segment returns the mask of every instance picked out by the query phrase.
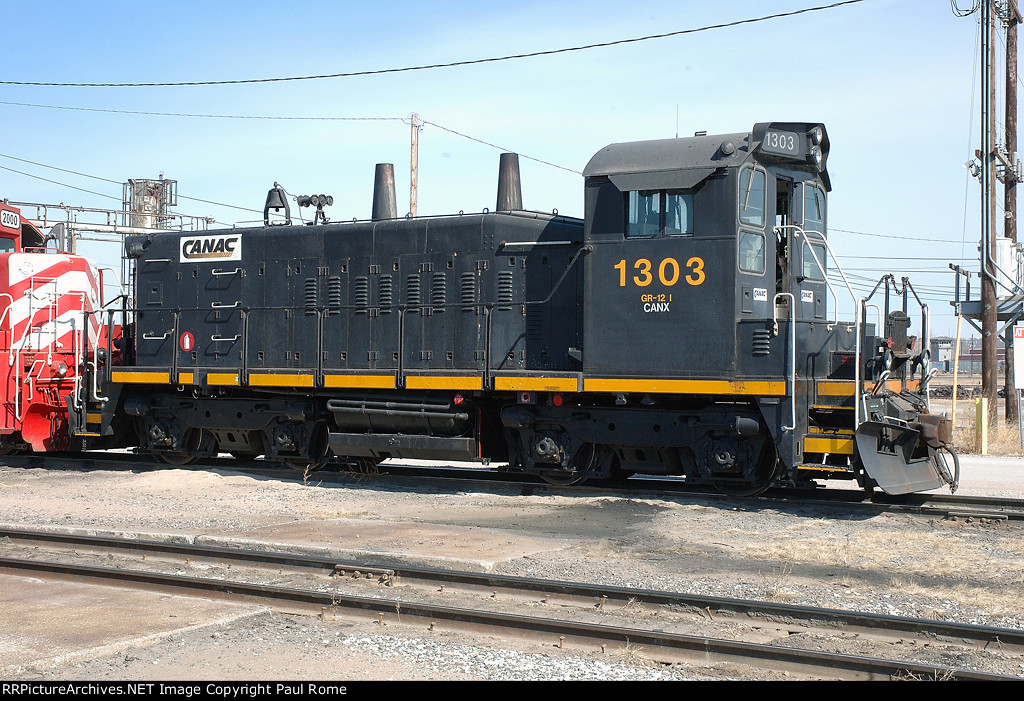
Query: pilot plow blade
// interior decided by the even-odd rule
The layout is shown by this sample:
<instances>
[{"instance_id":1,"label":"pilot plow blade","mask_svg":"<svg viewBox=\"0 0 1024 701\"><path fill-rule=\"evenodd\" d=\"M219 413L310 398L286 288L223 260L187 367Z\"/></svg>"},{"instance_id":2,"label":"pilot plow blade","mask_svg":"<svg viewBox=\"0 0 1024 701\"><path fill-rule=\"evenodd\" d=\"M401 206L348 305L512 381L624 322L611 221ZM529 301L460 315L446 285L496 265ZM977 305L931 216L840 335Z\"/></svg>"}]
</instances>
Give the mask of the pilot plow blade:
<instances>
[{"instance_id":1,"label":"pilot plow blade","mask_svg":"<svg viewBox=\"0 0 1024 701\"><path fill-rule=\"evenodd\" d=\"M921 431L910 427L884 422L869 421L862 424L856 432L856 447L866 474L887 494L898 495L938 488L950 483L946 469L937 456L936 451L929 448L921 439Z\"/></svg>"}]
</instances>

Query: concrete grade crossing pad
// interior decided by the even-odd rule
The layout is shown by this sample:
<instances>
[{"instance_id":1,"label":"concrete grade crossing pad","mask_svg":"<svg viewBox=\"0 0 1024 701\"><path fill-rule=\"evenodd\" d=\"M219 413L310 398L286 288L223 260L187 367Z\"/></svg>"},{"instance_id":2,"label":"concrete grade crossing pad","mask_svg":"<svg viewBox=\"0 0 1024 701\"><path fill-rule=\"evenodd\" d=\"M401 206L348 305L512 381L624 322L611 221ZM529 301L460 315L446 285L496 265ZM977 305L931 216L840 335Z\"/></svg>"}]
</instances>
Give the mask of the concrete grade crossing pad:
<instances>
[{"instance_id":1,"label":"concrete grade crossing pad","mask_svg":"<svg viewBox=\"0 0 1024 701\"><path fill-rule=\"evenodd\" d=\"M163 638L210 626L221 626L240 619L265 613L267 607L215 601L114 587L46 581L31 577L4 575L0 577L0 619L4 624L0 634L0 678L10 678L20 675L28 665L37 670L55 669L97 657L123 653L150 645Z\"/></svg>"}]
</instances>

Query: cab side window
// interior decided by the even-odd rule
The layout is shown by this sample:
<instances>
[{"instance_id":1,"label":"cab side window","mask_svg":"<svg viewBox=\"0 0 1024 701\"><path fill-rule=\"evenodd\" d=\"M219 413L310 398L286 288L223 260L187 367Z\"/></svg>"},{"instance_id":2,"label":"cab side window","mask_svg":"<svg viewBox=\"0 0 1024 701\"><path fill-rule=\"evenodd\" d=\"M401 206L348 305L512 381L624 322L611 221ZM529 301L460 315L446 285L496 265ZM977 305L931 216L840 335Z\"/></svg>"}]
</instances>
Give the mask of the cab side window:
<instances>
[{"instance_id":1,"label":"cab side window","mask_svg":"<svg viewBox=\"0 0 1024 701\"><path fill-rule=\"evenodd\" d=\"M747 168L740 173L739 216L741 223L761 227L765 225L766 175L764 171Z\"/></svg>"},{"instance_id":2,"label":"cab side window","mask_svg":"<svg viewBox=\"0 0 1024 701\"><path fill-rule=\"evenodd\" d=\"M738 240L738 264L741 271L759 275L765 272L766 240L764 230L767 218L766 213L766 187L767 177L764 170L747 167L740 172L739 187L739 218L740 226Z\"/></svg>"},{"instance_id":3,"label":"cab side window","mask_svg":"<svg viewBox=\"0 0 1024 701\"><path fill-rule=\"evenodd\" d=\"M762 275L765 271L765 237L764 232L741 230L739 241L739 266L742 271Z\"/></svg>"},{"instance_id":4,"label":"cab side window","mask_svg":"<svg viewBox=\"0 0 1024 701\"><path fill-rule=\"evenodd\" d=\"M647 191L631 191L626 194L627 200L625 230L627 238L689 235L693 235L693 192L681 190L649 190Z\"/></svg>"}]
</instances>

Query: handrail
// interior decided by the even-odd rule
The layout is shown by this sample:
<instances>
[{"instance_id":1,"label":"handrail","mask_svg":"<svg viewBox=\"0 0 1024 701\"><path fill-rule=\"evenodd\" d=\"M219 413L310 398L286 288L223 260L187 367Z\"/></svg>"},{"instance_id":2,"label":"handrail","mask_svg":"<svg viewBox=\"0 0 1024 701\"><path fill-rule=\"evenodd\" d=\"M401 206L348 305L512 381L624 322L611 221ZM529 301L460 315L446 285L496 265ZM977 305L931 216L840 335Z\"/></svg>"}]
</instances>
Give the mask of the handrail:
<instances>
[{"instance_id":1,"label":"handrail","mask_svg":"<svg viewBox=\"0 0 1024 701\"><path fill-rule=\"evenodd\" d=\"M832 260L836 270L840 275L855 306L857 301L857 297L832 249L823 233L813 229L808 231L797 225L784 225L773 227L776 233L789 229L794 231L794 239L798 239L801 235L810 242L812 235L815 241L823 244L827 254ZM822 275L822 280L832 295L835 305L835 320L830 323L834 326L839 324L839 297L828 278L828 274L823 263L811 244L806 247L811 253L815 263ZM791 260L793 250L795 245L791 249Z\"/></svg>"},{"instance_id":2,"label":"handrail","mask_svg":"<svg viewBox=\"0 0 1024 701\"><path fill-rule=\"evenodd\" d=\"M788 297L790 300L789 308L790 314L790 335L791 373L789 377L790 385L791 419L792 426L781 426L781 431L791 431L796 429L796 393L795 387L796 371L796 327L795 298L793 293L776 293L773 299L773 333L776 337L779 333L778 318L778 299Z\"/></svg>"}]
</instances>

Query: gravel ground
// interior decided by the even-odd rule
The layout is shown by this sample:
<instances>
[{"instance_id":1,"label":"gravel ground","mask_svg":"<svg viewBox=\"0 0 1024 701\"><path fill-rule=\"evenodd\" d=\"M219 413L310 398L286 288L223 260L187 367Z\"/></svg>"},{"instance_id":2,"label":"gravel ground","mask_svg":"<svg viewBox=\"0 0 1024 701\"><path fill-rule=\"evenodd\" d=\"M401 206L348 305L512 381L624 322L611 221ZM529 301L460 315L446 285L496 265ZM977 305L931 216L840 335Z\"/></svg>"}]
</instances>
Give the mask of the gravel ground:
<instances>
[{"instance_id":1,"label":"gravel ground","mask_svg":"<svg viewBox=\"0 0 1024 701\"><path fill-rule=\"evenodd\" d=\"M793 603L1023 628L1024 540L1021 526L1006 521L948 520L891 514L860 516L791 504L753 508L730 504L611 496L574 496L499 486L478 493L435 487L409 491L386 480L354 478L344 485L306 484L227 471L177 469L121 471L0 467L0 522L25 527L79 527L101 532L184 533L196 538L229 537L267 542L302 542L340 555L441 559L460 569L472 568L517 575ZM590 655L498 640L375 627L361 622L319 621L259 611L229 622L172 634L131 647L59 664L41 661L0 672L4 678L85 679L581 679L783 679L784 675L719 665L667 666L646 662L641 655ZM936 649L928 660L1024 676L1022 661L990 651L962 660ZM853 651L849 640L830 641L837 651Z\"/></svg>"}]
</instances>

